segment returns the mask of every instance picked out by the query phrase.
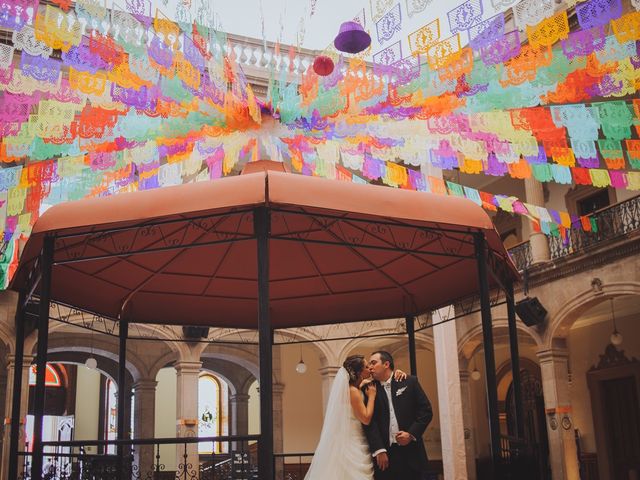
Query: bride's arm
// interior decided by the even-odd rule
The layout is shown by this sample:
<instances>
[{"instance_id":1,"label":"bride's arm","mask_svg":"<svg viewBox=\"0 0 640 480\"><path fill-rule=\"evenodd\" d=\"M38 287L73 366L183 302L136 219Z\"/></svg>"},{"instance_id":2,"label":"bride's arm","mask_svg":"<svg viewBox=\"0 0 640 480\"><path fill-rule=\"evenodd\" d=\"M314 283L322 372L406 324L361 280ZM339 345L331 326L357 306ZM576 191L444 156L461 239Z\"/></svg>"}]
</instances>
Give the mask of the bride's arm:
<instances>
[{"instance_id":1,"label":"bride's arm","mask_svg":"<svg viewBox=\"0 0 640 480\"><path fill-rule=\"evenodd\" d=\"M356 417L362 424L369 425L370 422L373 415L375 399L376 393L377 393L375 384L369 384L366 390L366 394L369 400L365 406L360 391L355 387L351 386L349 389L351 406Z\"/></svg>"}]
</instances>

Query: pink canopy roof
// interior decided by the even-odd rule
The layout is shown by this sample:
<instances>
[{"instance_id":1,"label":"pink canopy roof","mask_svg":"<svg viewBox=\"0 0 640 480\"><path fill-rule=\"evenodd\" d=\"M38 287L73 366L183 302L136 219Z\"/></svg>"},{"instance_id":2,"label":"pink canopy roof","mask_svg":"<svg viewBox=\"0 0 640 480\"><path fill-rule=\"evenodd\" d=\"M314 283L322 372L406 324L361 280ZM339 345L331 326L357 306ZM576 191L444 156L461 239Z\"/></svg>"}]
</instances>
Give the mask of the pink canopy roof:
<instances>
[{"instance_id":1,"label":"pink canopy roof","mask_svg":"<svg viewBox=\"0 0 640 480\"><path fill-rule=\"evenodd\" d=\"M257 328L257 248L253 228L253 208L263 206L271 210L270 265L270 311L273 328L278 328L398 317L423 313L479 291L473 235L479 232L487 239L490 263L507 282L518 276L486 212L469 200L398 189L342 182L273 171L273 162L257 162L246 169L252 173L211 181L67 203L50 208L36 223L10 287L19 290L29 290L29 276L47 235L55 236L52 300L116 319L124 314L131 322Z\"/></svg>"}]
</instances>

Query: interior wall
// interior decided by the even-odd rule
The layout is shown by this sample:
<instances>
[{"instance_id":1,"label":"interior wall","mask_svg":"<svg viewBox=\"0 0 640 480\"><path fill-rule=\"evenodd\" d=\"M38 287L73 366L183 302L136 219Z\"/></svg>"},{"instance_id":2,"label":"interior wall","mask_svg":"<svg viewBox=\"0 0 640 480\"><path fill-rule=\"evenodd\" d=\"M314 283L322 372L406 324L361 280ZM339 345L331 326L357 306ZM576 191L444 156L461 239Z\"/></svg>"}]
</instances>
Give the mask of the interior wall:
<instances>
[{"instance_id":1,"label":"interior wall","mask_svg":"<svg viewBox=\"0 0 640 480\"><path fill-rule=\"evenodd\" d=\"M590 368L598 363L600 358L609 342L613 327L611 321L607 321L583 326L574 326L570 331L568 339L570 358L571 380L569 384L573 413L574 428L579 429L581 436L581 447L584 452L596 452L596 445L590 396L587 384L587 373ZM640 359L640 324L636 315L615 319L618 330L623 336L623 342L620 347L628 358L635 357Z\"/></svg>"},{"instance_id":2,"label":"interior wall","mask_svg":"<svg viewBox=\"0 0 640 480\"><path fill-rule=\"evenodd\" d=\"M253 382L248 391L249 396L248 405L248 435L256 435L260 433L260 410L259 393L258 384L257 380Z\"/></svg>"},{"instance_id":3,"label":"interior wall","mask_svg":"<svg viewBox=\"0 0 640 480\"><path fill-rule=\"evenodd\" d=\"M177 379L176 370L172 367L160 369L156 377L157 384L155 402L155 438L170 437L176 437L177 387ZM162 445L160 448L161 463L165 465L165 470L173 472L176 468L176 447L173 445Z\"/></svg>"},{"instance_id":4,"label":"interior wall","mask_svg":"<svg viewBox=\"0 0 640 480\"><path fill-rule=\"evenodd\" d=\"M548 208L561 211L567 211L565 196L569 190L570 186L552 183L547 183L546 186L549 192L549 197L545 205Z\"/></svg>"},{"instance_id":5,"label":"interior wall","mask_svg":"<svg viewBox=\"0 0 640 480\"><path fill-rule=\"evenodd\" d=\"M306 453L314 451L319 440L323 421L322 388L322 380L319 370L321 365L318 353L314 348L308 345L302 345L302 357L307 367L307 371L303 374L297 373L295 369L300 360L301 354L301 345L284 345L279 347L281 352L281 377L284 384L283 402L283 446L284 452Z\"/></svg>"},{"instance_id":6,"label":"interior wall","mask_svg":"<svg viewBox=\"0 0 640 480\"><path fill-rule=\"evenodd\" d=\"M98 438L98 427L100 406L100 385L101 373L97 370L90 369L82 365L77 365L76 396L75 402L74 435L74 440L93 440ZM96 453L96 446L86 446L87 453Z\"/></svg>"},{"instance_id":7,"label":"interior wall","mask_svg":"<svg viewBox=\"0 0 640 480\"><path fill-rule=\"evenodd\" d=\"M616 189L616 194L617 202L621 202L637 196L639 195L636 191L623 189Z\"/></svg>"}]
</instances>

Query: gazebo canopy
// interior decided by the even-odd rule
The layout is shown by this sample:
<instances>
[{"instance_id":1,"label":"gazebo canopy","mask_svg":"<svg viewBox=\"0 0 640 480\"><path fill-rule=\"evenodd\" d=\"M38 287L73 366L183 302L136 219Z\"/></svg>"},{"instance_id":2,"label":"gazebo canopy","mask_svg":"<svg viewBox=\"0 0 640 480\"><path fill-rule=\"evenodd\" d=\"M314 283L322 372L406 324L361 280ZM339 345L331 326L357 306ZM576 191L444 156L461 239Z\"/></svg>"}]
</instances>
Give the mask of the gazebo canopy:
<instances>
[{"instance_id":1,"label":"gazebo canopy","mask_svg":"<svg viewBox=\"0 0 640 480\"><path fill-rule=\"evenodd\" d=\"M11 289L27 292L33 283L31 275L47 235L55 237L51 291L51 300L111 318L127 318L130 322L246 328L258 328L257 249L253 218L256 207L265 207L270 211L269 283L270 315L273 328L282 328L398 317L423 313L479 291L474 236L481 234L487 239L489 262L505 281L518 276L487 214L479 206L466 199L377 186L360 185L274 171L274 162L255 162L244 175L211 181L66 203L50 208L37 222L23 252Z\"/></svg>"}]
</instances>

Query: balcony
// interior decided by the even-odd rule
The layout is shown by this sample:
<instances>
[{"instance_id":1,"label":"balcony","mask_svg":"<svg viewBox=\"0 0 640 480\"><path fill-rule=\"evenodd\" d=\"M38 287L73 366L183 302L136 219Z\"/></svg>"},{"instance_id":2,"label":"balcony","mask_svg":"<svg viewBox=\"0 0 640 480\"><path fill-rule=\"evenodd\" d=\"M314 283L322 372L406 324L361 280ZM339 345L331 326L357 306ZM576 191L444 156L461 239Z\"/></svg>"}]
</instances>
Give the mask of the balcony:
<instances>
[{"instance_id":1,"label":"balcony","mask_svg":"<svg viewBox=\"0 0 640 480\"><path fill-rule=\"evenodd\" d=\"M548 238L550 253L550 259L554 260L576 254L584 253L593 247L612 240L619 239L634 233L640 229L640 196L635 197L600 210L590 216L595 219L595 228L591 231L585 231L581 229L573 229L569 230L566 238L552 236ZM529 240L508 250L519 271L524 271L532 266L532 255Z\"/></svg>"}]
</instances>

